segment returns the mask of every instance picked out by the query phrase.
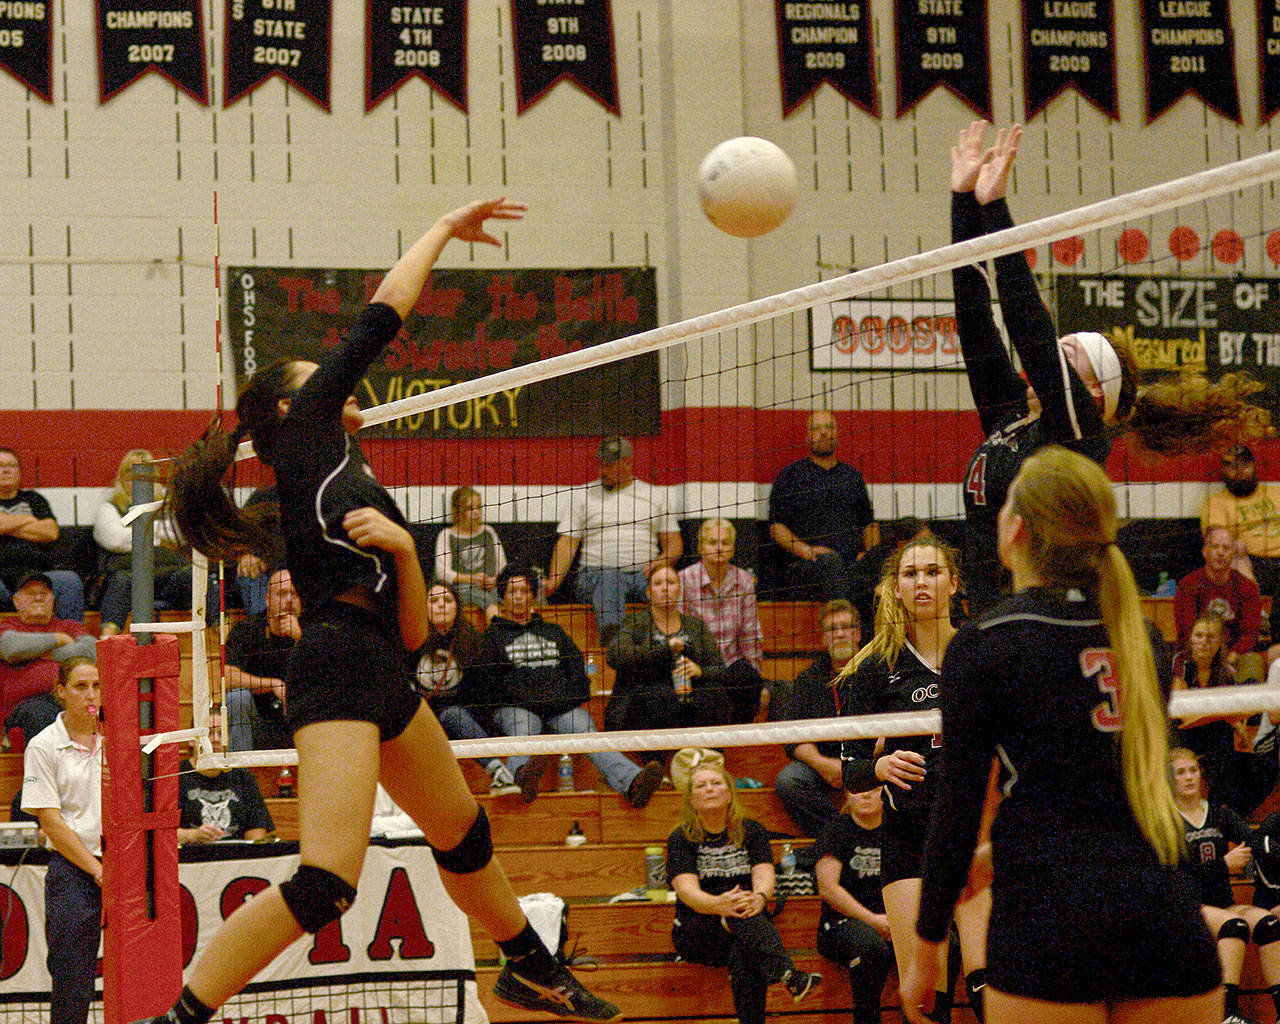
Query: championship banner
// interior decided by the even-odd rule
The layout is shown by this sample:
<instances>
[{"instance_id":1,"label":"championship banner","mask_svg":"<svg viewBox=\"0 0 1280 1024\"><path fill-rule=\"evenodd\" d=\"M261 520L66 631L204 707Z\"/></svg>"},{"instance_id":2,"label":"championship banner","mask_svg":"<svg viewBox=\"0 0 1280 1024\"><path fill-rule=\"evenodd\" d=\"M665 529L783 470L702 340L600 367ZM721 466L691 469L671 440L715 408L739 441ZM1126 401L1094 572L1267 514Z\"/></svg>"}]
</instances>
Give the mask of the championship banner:
<instances>
[{"instance_id":1,"label":"championship banner","mask_svg":"<svg viewBox=\"0 0 1280 1024\"><path fill-rule=\"evenodd\" d=\"M568 80L616 116L620 114L611 0L576 0L572 3L549 3L545 0L511 0L518 115L523 113L561 80Z\"/></svg>"},{"instance_id":2,"label":"championship banner","mask_svg":"<svg viewBox=\"0 0 1280 1024\"><path fill-rule=\"evenodd\" d=\"M413 77L418 77L463 113L467 113L467 53L466 48L467 0L435 0L431 6L406 4L401 0L366 0L366 112L370 111Z\"/></svg>"},{"instance_id":3,"label":"championship banner","mask_svg":"<svg viewBox=\"0 0 1280 1024\"><path fill-rule=\"evenodd\" d=\"M276 75L292 85L327 112L330 108L329 89L331 43L331 0L226 0L225 25L224 107L228 107Z\"/></svg>"},{"instance_id":4,"label":"championship banner","mask_svg":"<svg viewBox=\"0 0 1280 1024\"><path fill-rule=\"evenodd\" d=\"M872 46L872 23L868 2L797 2L793 0L775 0L783 116L788 117L826 82L850 102L877 119L880 113Z\"/></svg>"},{"instance_id":5,"label":"championship banner","mask_svg":"<svg viewBox=\"0 0 1280 1024\"><path fill-rule=\"evenodd\" d=\"M936 87L944 86L982 118L991 120L991 86L989 70L988 0L895 0L897 99L897 117L902 118Z\"/></svg>"},{"instance_id":6,"label":"championship banner","mask_svg":"<svg viewBox=\"0 0 1280 1024\"><path fill-rule=\"evenodd\" d=\"M0 0L0 68L7 72L26 88L47 102L52 102L52 0Z\"/></svg>"},{"instance_id":7,"label":"championship banner","mask_svg":"<svg viewBox=\"0 0 1280 1024\"><path fill-rule=\"evenodd\" d=\"M1260 123L1265 124L1280 110L1280 10L1273 0L1256 0L1258 45Z\"/></svg>"},{"instance_id":8,"label":"championship banner","mask_svg":"<svg viewBox=\"0 0 1280 1024\"><path fill-rule=\"evenodd\" d=\"M105 103L150 71L157 72L201 105L208 104L203 25L199 0L96 0L97 15L96 19L99 59L100 103Z\"/></svg>"},{"instance_id":9,"label":"championship banner","mask_svg":"<svg viewBox=\"0 0 1280 1024\"><path fill-rule=\"evenodd\" d=\"M385 1024L487 1022L476 992L468 921L445 894L428 846L372 844L366 856L357 897L350 910L336 922L291 944L240 994L219 1010L218 1020L265 1020L275 1024L312 1024L326 1019L323 1004L342 1011L329 1019L381 1021ZM297 843L227 844L184 850L180 873L183 927L183 960L187 967L226 917L256 892L290 877L298 866ZM50 983L46 965L44 866L29 864L5 872L0 887L0 909L4 909L3 993L0 999L0 1024L29 1024L47 1020Z\"/></svg>"},{"instance_id":10,"label":"championship banner","mask_svg":"<svg viewBox=\"0 0 1280 1024\"><path fill-rule=\"evenodd\" d=\"M634 266L566 270L528 269L503 270L435 269L413 314L356 391L362 407L369 408L573 350L587 348L657 326L655 269ZM660 432L659 361L655 352L533 385L502 390L495 394L368 428L363 434L378 437L512 437L617 434L650 435ZM383 271L256 267L235 267L228 269L226 322L234 356L237 385L278 357L318 360L345 335L379 284Z\"/></svg>"},{"instance_id":11,"label":"championship banner","mask_svg":"<svg viewBox=\"0 0 1280 1024\"><path fill-rule=\"evenodd\" d=\"M1271 409L1274 417L1280 410L1280 278L1079 276L1055 275L1056 317L1062 331L1093 330L1126 344L1143 371L1174 375L1185 368L1202 370L1215 379L1230 371L1244 371L1268 385L1255 401Z\"/></svg>"},{"instance_id":12,"label":"championship banner","mask_svg":"<svg viewBox=\"0 0 1280 1024\"><path fill-rule=\"evenodd\" d=\"M1070 86L1074 86L1083 98L1114 121L1119 119L1116 85L1113 0L1044 0L1023 6L1024 121L1030 121Z\"/></svg>"},{"instance_id":13,"label":"championship banner","mask_svg":"<svg viewBox=\"0 0 1280 1024\"><path fill-rule=\"evenodd\" d=\"M1187 93L1191 93L1222 116L1239 124L1240 109L1233 57L1233 37L1229 0L1142 0L1144 64L1147 78L1147 124L1154 122Z\"/></svg>"}]
</instances>

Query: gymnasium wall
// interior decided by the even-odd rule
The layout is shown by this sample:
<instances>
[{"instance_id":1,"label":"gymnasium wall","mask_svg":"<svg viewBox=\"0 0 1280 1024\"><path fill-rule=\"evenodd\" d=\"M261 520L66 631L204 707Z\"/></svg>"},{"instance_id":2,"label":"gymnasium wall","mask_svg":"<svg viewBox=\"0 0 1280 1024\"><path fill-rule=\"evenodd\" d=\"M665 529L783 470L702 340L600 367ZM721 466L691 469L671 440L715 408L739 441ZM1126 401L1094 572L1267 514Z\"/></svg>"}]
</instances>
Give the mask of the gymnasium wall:
<instances>
[{"instance_id":1,"label":"gymnasium wall","mask_svg":"<svg viewBox=\"0 0 1280 1024\"><path fill-rule=\"evenodd\" d=\"M935 247L947 241L947 148L971 112L942 89L897 120L891 0L872 0L881 118L875 120L826 87L785 121L781 116L773 5L763 0L615 0L613 8L621 113L616 118L572 85L560 83L521 116L516 115L509 5L485 0L469 6L469 113L465 115L416 79L367 115L364 111L364 4L335 0L330 113L277 80L222 110L222 3L205 7L212 104L203 108L154 73L100 105L92 3L56 0L54 103L47 104L0 74L0 440L24 454L26 481L50 494L62 522L86 522L122 451L136 445L171 451L199 430L216 400L213 192L222 265L387 266L438 213L475 196L506 193L530 204L528 221L511 227L502 251L452 244L441 266L522 267L654 265L663 323ZM779 466L803 454L803 414L822 405L839 411L843 457L864 468L881 514L956 514L960 471L979 434L962 374L812 373L803 315L663 353L663 434L637 443L639 474L671 486L683 507L751 514ZM1233 125L1190 97L1146 127L1136 5L1119 2L1115 35L1121 120L1114 123L1069 91L1028 127L1010 204L1021 221L1270 149L1271 130L1258 125L1252 0L1231 0L1244 125ZM788 151L797 165L801 195L790 221L753 243L723 236L701 216L694 187L696 165L712 144L740 133L767 136ZM1194 514L1214 473L1213 459L1143 464L1120 452L1110 467L1134 516ZM543 449L524 480L481 460L465 469L522 518L548 518L547 509L515 504L589 478L593 442L567 440ZM1022 110L1017 3L991 0L990 34L995 120L1005 124ZM1238 204L1226 197L1186 213L1203 238L1231 225L1247 236L1276 221L1273 189ZM395 458L390 483L429 494L419 507L439 508L438 493L463 480L436 479L439 460ZM1106 270L1114 265L1114 231L1089 240L1077 271ZM1259 239L1231 269L1250 276L1275 272ZM1225 272L1206 250L1184 266L1195 274ZM946 280L925 282L921 294L948 293ZM1153 248L1162 244L1163 222L1152 226ZM1036 269L1054 265L1045 246Z\"/></svg>"}]
</instances>

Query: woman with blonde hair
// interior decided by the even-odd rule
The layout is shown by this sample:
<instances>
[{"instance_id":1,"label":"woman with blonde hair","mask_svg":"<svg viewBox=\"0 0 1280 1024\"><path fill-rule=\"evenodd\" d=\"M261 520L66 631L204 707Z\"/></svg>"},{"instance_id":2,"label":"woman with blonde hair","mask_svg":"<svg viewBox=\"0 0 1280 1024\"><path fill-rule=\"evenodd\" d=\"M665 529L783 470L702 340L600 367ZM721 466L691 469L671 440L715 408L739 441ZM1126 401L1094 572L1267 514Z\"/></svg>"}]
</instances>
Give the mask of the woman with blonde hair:
<instances>
[{"instance_id":1,"label":"woman with blonde hair","mask_svg":"<svg viewBox=\"0 0 1280 1024\"><path fill-rule=\"evenodd\" d=\"M482 497L475 487L463 486L453 490L450 501L452 523L442 529L436 540L434 557L435 577L453 588L462 605L482 609L489 620L497 613L500 603L495 587L498 574L506 567L507 560L502 543L493 527L485 523Z\"/></svg>"},{"instance_id":2,"label":"woman with blonde hair","mask_svg":"<svg viewBox=\"0 0 1280 1024\"><path fill-rule=\"evenodd\" d=\"M93 538L99 550L99 565L105 584L100 600L101 635L108 636L121 632L130 614L132 591L132 529L121 522L131 506L134 467L154 462L152 454L143 448L126 452L118 466L112 489L106 493L95 511L93 523ZM179 549L179 539L169 523L158 517L154 525L155 569L154 592L157 599L173 608L189 608L192 594L190 563ZM157 498L164 498L165 487L158 483L155 488Z\"/></svg>"},{"instance_id":3,"label":"woman with blonde hair","mask_svg":"<svg viewBox=\"0 0 1280 1024\"><path fill-rule=\"evenodd\" d=\"M669 881L678 898L672 936L676 952L687 962L728 967L735 1014L742 1024L764 1024L767 986L781 981L797 1003L821 981L821 976L796 969L765 909L774 891L775 874L768 834L760 823L745 816L737 798L734 782L718 752L688 748L676 754L671 770L673 781L682 792L681 823L667 839L667 869Z\"/></svg>"},{"instance_id":4,"label":"woman with blonde hair","mask_svg":"<svg viewBox=\"0 0 1280 1024\"><path fill-rule=\"evenodd\" d=\"M902 985L903 1012L917 1024L926 1019L952 915L974 859L992 760L999 757L1001 798L992 827L992 911L987 935L986 1014L991 1024L1124 1021L1130 1024L1217 1024L1222 1018L1221 972L1193 882L1176 868L1183 854L1182 833L1169 784L1166 713L1131 571L1115 542L1117 519L1111 485L1096 461L1054 445L1025 460L999 513L999 557L1012 574L1016 594L959 631L949 647L941 681L943 746L926 850L919 916L911 965Z\"/></svg>"},{"instance_id":5,"label":"woman with blonde hair","mask_svg":"<svg viewBox=\"0 0 1280 1024\"><path fill-rule=\"evenodd\" d=\"M852 715L933 710L939 704L938 678L945 651L956 631L951 621L951 603L960 582L954 550L925 529L886 559L877 591L874 635L836 679L842 712ZM894 935L908 936L917 913L929 812L938 786L940 737L926 735L845 742L842 753L844 787L853 794L881 788L884 796L880 875L885 910ZM983 942L989 901L984 889L958 907L957 916L969 1003L982 1020ZM950 1020L951 986L944 981L934 997L935 1021ZM910 945L901 941L894 946L900 976L906 973Z\"/></svg>"}]
</instances>

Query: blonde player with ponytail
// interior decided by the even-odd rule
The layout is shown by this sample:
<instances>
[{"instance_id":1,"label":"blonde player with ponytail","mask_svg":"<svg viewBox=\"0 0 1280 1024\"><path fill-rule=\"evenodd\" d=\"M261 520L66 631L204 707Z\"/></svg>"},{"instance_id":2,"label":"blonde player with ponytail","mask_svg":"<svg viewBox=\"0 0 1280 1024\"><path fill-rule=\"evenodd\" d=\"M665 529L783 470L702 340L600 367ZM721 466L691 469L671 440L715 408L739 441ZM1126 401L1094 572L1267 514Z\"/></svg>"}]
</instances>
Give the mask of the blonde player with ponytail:
<instances>
[{"instance_id":1,"label":"blonde player with ponytail","mask_svg":"<svg viewBox=\"0 0 1280 1024\"><path fill-rule=\"evenodd\" d=\"M936 973L936 955L973 860L991 758L999 758L1002 798L992 829L994 876L987 954L986 1016L991 1024L1125 1021L1129 1024L1217 1024L1222 1018L1221 972L1194 886L1178 866L1183 843L1167 775L1168 741L1165 710L1130 568L1114 542L1117 523L1112 487L1095 461L1060 447L1048 447L1026 460L1014 481L997 521L1000 559L1013 575L1015 594L957 633L947 651L941 682L944 742L926 852L914 957L902 987L903 1008L911 1022L925 1022Z\"/></svg>"}]
</instances>

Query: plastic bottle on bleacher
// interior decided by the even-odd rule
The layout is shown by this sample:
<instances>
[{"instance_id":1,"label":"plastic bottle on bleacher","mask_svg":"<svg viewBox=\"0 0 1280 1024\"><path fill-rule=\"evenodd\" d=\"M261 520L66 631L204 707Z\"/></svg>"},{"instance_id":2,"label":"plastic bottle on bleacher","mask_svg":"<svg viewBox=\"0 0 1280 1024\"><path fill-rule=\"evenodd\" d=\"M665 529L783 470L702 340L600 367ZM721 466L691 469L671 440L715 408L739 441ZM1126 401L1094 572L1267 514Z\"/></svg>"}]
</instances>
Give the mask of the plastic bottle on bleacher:
<instances>
[{"instance_id":1,"label":"plastic bottle on bleacher","mask_svg":"<svg viewBox=\"0 0 1280 1024\"><path fill-rule=\"evenodd\" d=\"M793 850L791 844L784 844L781 857L779 863L781 873L786 875L793 874L796 870L796 858Z\"/></svg>"},{"instance_id":2,"label":"plastic bottle on bleacher","mask_svg":"<svg viewBox=\"0 0 1280 1024\"><path fill-rule=\"evenodd\" d=\"M558 773L558 792L571 792L575 791L573 763L571 755L567 753L562 753L559 758Z\"/></svg>"}]
</instances>

